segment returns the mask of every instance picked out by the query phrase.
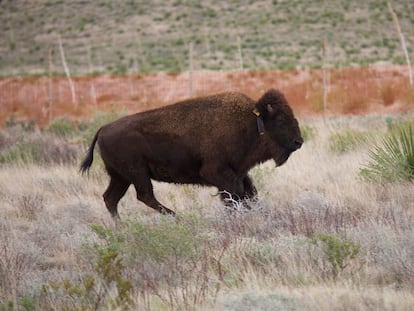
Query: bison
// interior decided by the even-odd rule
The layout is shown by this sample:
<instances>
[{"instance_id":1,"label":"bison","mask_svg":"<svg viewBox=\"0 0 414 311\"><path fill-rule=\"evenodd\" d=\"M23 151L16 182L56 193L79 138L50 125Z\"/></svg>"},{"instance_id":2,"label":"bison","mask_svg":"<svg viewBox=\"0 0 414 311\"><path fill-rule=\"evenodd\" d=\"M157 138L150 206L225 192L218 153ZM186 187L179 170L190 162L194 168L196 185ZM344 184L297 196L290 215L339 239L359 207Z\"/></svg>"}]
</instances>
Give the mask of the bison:
<instances>
[{"instance_id":1,"label":"bison","mask_svg":"<svg viewBox=\"0 0 414 311\"><path fill-rule=\"evenodd\" d=\"M106 170L110 177L110 183L103 196L107 208L113 217L119 218L117 206L131 184L135 187L137 199L161 213L175 215L175 212L161 204L154 196L151 180L181 184L195 184L205 186L215 186L221 194L228 193L239 200L253 199L258 194L247 172L255 165L273 158L277 166L282 165L294 151L300 148L303 142L298 123L287 101L281 92L271 89L264 93L257 102L242 93L230 92L185 100L172 105L123 117L100 128L95 135L80 169L82 173L87 172L92 164L94 147L97 142Z\"/></svg>"}]
</instances>

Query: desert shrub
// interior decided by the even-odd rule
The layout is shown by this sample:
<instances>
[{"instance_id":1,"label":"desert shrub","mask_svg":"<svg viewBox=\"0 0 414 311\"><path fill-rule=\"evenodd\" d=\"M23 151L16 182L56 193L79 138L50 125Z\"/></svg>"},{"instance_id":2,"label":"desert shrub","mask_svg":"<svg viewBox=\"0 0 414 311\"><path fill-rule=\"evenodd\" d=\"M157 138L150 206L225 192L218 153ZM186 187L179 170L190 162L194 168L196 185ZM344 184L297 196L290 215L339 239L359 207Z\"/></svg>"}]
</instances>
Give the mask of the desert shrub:
<instances>
[{"instance_id":1,"label":"desert shrub","mask_svg":"<svg viewBox=\"0 0 414 311\"><path fill-rule=\"evenodd\" d=\"M19 297L22 284L25 282L25 276L32 267L32 263L34 258L14 246L16 245L16 238L15 240L13 229L10 224L4 221L0 223L0 302L0 310L14 310L14 308L18 302Z\"/></svg>"},{"instance_id":2,"label":"desert shrub","mask_svg":"<svg viewBox=\"0 0 414 311\"><path fill-rule=\"evenodd\" d=\"M362 246L362 248L368 250L369 262L375 269L370 271L369 277L380 283L380 284L393 286L398 285L398 288L409 287L407 288L414 289L414 249L412 246L412 241L414 237L414 227L412 227L412 218L403 207L397 208L393 207L393 217L398 227L394 228L389 225L393 220L384 219L381 223L372 223L356 228L352 235L352 239L358 241ZM388 206L384 208L390 213Z\"/></svg>"},{"instance_id":3,"label":"desert shrub","mask_svg":"<svg viewBox=\"0 0 414 311\"><path fill-rule=\"evenodd\" d=\"M33 297L29 296L25 296L17 302L18 307L15 307L16 304L11 300L0 302L0 311L13 311L17 310L34 311L36 310L36 299Z\"/></svg>"},{"instance_id":4,"label":"desert shrub","mask_svg":"<svg viewBox=\"0 0 414 311\"><path fill-rule=\"evenodd\" d=\"M315 128L309 125L305 124L304 124L300 126L300 130L303 138L305 142L314 139L316 136L317 132Z\"/></svg>"},{"instance_id":5,"label":"desert shrub","mask_svg":"<svg viewBox=\"0 0 414 311\"><path fill-rule=\"evenodd\" d=\"M46 310L53 306L59 306L58 310L113 310L117 309L124 310L128 310L132 302L132 290L133 286L129 275L126 275L126 270L125 259L119 248L115 246L122 242L122 238L123 234L118 234L112 229L106 229L101 226L92 226L92 231L99 232L99 236L107 236L111 243L98 243L94 244L90 239L84 247L86 258L84 265L84 271L78 275L72 277L50 278L38 288L38 294L35 296L37 309L42 310Z\"/></svg>"},{"instance_id":6,"label":"desert shrub","mask_svg":"<svg viewBox=\"0 0 414 311\"><path fill-rule=\"evenodd\" d=\"M246 263L256 271L266 274L279 265L282 266L283 257L278 248L279 244L271 240L267 241L261 241L254 239L249 239L245 240L241 240L239 243L235 243L236 247L227 259L227 264L234 274L237 275L237 278L233 276L233 280L228 276L226 280L226 285L232 285L229 281L236 283L235 280L241 279L243 274L246 271L241 267L245 268ZM241 258L242 264L238 265L240 267L231 267L234 263L234 259L230 258L236 255Z\"/></svg>"},{"instance_id":7,"label":"desert shrub","mask_svg":"<svg viewBox=\"0 0 414 311\"><path fill-rule=\"evenodd\" d=\"M35 128L36 124L35 120L19 120L13 115L11 115L7 121L6 119L5 126L7 128L19 127L22 129L27 132L33 132Z\"/></svg>"},{"instance_id":8,"label":"desert shrub","mask_svg":"<svg viewBox=\"0 0 414 311\"><path fill-rule=\"evenodd\" d=\"M62 137L72 136L74 133L76 129L72 121L71 121L67 119L63 118L62 119L58 119L51 122L47 128L47 131L58 136L64 136Z\"/></svg>"},{"instance_id":9,"label":"desert shrub","mask_svg":"<svg viewBox=\"0 0 414 311\"><path fill-rule=\"evenodd\" d=\"M371 159L365 167L360 170L360 174L365 178L369 180L390 181L411 181L414 176L414 132L412 124L405 124L407 125L393 126L388 132L380 145L376 145L369 153Z\"/></svg>"},{"instance_id":10,"label":"desert shrub","mask_svg":"<svg viewBox=\"0 0 414 311\"><path fill-rule=\"evenodd\" d=\"M3 151L0 155L0 163L23 163L34 162L38 163L41 159L41 149L39 145L34 144L22 141L13 145L9 148Z\"/></svg>"},{"instance_id":11,"label":"desert shrub","mask_svg":"<svg viewBox=\"0 0 414 311\"><path fill-rule=\"evenodd\" d=\"M0 311L13 311L14 309L14 305L13 301L10 300L6 302L1 302L0 305Z\"/></svg>"},{"instance_id":12,"label":"desert shrub","mask_svg":"<svg viewBox=\"0 0 414 311\"><path fill-rule=\"evenodd\" d=\"M309 238L309 243L316 246L322 250L323 254L323 261L327 261L329 268L326 272L326 276L330 277L331 275L335 280L341 272L350 264L352 260L356 258L360 251L361 246L353 241L341 238L335 235L319 234L310 239Z\"/></svg>"},{"instance_id":13,"label":"desert shrub","mask_svg":"<svg viewBox=\"0 0 414 311\"><path fill-rule=\"evenodd\" d=\"M97 310L101 305L110 304L112 308L128 305L131 301L130 296L131 285L130 281L122 277L123 265L121 260L117 259L117 255L114 251L103 256L97 264L96 269L99 279L91 275L87 275L84 279L74 282L68 279L56 282L50 280L42 286L42 294L39 300L39 305L48 305L55 303L60 306L63 310L88 310L90 309ZM117 291L116 297L109 293L109 292L114 281Z\"/></svg>"},{"instance_id":14,"label":"desert shrub","mask_svg":"<svg viewBox=\"0 0 414 311\"><path fill-rule=\"evenodd\" d=\"M99 262L105 254L117 254L117 259L122 260L122 275L128 275L134 292L139 293L147 302L154 296L169 309L188 309L206 300L210 293L217 293L219 284L217 275L220 269L216 254L222 250L214 246L215 241L207 231L204 221L201 217L189 215L183 215L178 222L166 217L162 217L157 221L149 223L142 221L126 221L120 224L116 230L93 224L92 229L98 238L98 242L86 244L84 248L87 260Z\"/></svg>"},{"instance_id":15,"label":"desert shrub","mask_svg":"<svg viewBox=\"0 0 414 311\"><path fill-rule=\"evenodd\" d=\"M59 305L62 310L98 310L101 306L110 305L111 309L124 308L131 304L131 293L132 285L131 281L123 276L125 267L117 251L108 248L99 253L94 269L95 275L86 275L83 279L76 281L72 281L68 279L64 279L61 281L54 281L50 280L42 286L42 293L39 300L39 305ZM113 291L114 286L116 290L115 295Z\"/></svg>"},{"instance_id":16,"label":"desert shrub","mask_svg":"<svg viewBox=\"0 0 414 311\"><path fill-rule=\"evenodd\" d=\"M69 143L65 140L46 134L33 133L33 134L23 136L19 135L9 139L12 141L9 146L3 150L0 156L0 163L17 164L33 163L38 164L70 164L75 162L77 158L77 148Z\"/></svg>"},{"instance_id":17,"label":"desert shrub","mask_svg":"<svg viewBox=\"0 0 414 311\"><path fill-rule=\"evenodd\" d=\"M8 134L2 131L0 131L0 151L1 151L8 148L12 143Z\"/></svg>"},{"instance_id":18,"label":"desert shrub","mask_svg":"<svg viewBox=\"0 0 414 311\"><path fill-rule=\"evenodd\" d=\"M134 260L139 259L157 262L162 262L171 258L192 259L198 256L197 250L198 246L202 244L203 238L196 230L198 228L189 226L185 224L177 224L170 220L163 220L159 225L153 226L149 224L140 222L128 224L128 239L135 244L130 250L130 259Z\"/></svg>"},{"instance_id":19,"label":"desert shrub","mask_svg":"<svg viewBox=\"0 0 414 311\"><path fill-rule=\"evenodd\" d=\"M80 134L85 144L89 145L97 131L100 127L119 118L124 115L124 112L110 112L98 111L93 117L92 121L85 122L79 123L78 127Z\"/></svg>"},{"instance_id":20,"label":"desert shrub","mask_svg":"<svg viewBox=\"0 0 414 311\"><path fill-rule=\"evenodd\" d=\"M368 134L360 131L348 129L341 132L337 132L332 134L329 138L329 147L330 151L334 153L339 154L354 150L360 146L368 140Z\"/></svg>"},{"instance_id":21,"label":"desert shrub","mask_svg":"<svg viewBox=\"0 0 414 311\"><path fill-rule=\"evenodd\" d=\"M44 196L41 194L28 194L26 195L22 195L21 197L17 198L15 203L16 205L16 209L19 217L25 218L31 221L33 221L37 219L39 212L43 210L44 204Z\"/></svg>"}]
</instances>

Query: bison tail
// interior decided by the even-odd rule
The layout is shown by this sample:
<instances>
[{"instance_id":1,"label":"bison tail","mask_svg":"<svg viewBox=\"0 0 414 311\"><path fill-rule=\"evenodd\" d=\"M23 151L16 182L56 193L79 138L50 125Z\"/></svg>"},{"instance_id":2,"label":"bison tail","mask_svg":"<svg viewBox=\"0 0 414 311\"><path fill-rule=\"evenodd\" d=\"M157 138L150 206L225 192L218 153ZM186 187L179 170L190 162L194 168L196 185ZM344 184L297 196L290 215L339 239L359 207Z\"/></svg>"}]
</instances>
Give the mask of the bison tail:
<instances>
[{"instance_id":1,"label":"bison tail","mask_svg":"<svg viewBox=\"0 0 414 311\"><path fill-rule=\"evenodd\" d=\"M85 158L81 164L80 168L80 172L83 174L89 171L93 161L93 157L95 145L97 141L99 133L100 130L98 130L94 137L92 142L88 150L87 154Z\"/></svg>"}]
</instances>

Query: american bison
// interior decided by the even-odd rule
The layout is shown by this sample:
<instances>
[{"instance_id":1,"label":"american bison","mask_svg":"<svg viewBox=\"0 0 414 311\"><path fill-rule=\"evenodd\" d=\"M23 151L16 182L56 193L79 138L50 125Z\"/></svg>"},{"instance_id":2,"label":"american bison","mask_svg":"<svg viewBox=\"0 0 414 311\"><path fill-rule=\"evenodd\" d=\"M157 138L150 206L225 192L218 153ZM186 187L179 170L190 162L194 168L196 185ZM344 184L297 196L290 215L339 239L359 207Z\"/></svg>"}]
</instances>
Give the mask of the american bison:
<instances>
[{"instance_id":1,"label":"american bison","mask_svg":"<svg viewBox=\"0 0 414 311\"><path fill-rule=\"evenodd\" d=\"M257 193L252 181L247 174L250 169L257 164L273 158L278 167L287 160L291 153L301 147L303 141L297 121L287 101L281 92L270 89L257 102L242 93L228 92L210 96L189 99L172 105L123 117L100 128L94 138L80 169L83 173L88 171L93 161L93 152L96 142L99 146L100 153L110 178L110 183L103 196L107 208L113 217L118 217L117 204L132 183L135 187L137 199L161 213L175 215L175 212L162 205L154 196L151 179L159 181L181 184L194 184L217 187L220 193L228 193L239 200L254 198Z\"/></svg>"}]
</instances>

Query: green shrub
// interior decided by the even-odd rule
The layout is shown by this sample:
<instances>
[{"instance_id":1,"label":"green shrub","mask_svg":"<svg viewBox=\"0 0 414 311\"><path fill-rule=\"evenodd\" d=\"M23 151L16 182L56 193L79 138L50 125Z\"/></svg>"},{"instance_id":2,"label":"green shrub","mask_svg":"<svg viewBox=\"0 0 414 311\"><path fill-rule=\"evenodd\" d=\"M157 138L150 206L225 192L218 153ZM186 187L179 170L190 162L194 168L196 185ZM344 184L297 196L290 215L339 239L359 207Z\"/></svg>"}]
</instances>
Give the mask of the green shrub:
<instances>
[{"instance_id":1,"label":"green shrub","mask_svg":"<svg viewBox=\"0 0 414 311\"><path fill-rule=\"evenodd\" d=\"M22 141L17 143L9 148L3 151L0 155L0 163L39 163L41 160L41 156L42 152L40 144L34 144L26 141Z\"/></svg>"},{"instance_id":2,"label":"green shrub","mask_svg":"<svg viewBox=\"0 0 414 311\"><path fill-rule=\"evenodd\" d=\"M16 309L14 309L14 305L13 301L8 301L6 302L1 302L0 305L0 311L12 311Z\"/></svg>"},{"instance_id":3,"label":"green shrub","mask_svg":"<svg viewBox=\"0 0 414 311\"><path fill-rule=\"evenodd\" d=\"M35 128L36 124L35 120L26 120L28 121L23 120L19 120L13 115L11 115L7 121L6 119L5 126L7 128L19 127L22 129L27 132L33 132Z\"/></svg>"},{"instance_id":4,"label":"green shrub","mask_svg":"<svg viewBox=\"0 0 414 311\"><path fill-rule=\"evenodd\" d=\"M71 164L76 161L78 152L76 147L71 145L67 141L45 134L32 133L24 137L20 136L12 138L8 146L1 151L0 156L0 163L17 164L25 164L29 163L40 164Z\"/></svg>"},{"instance_id":5,"label":"green shrub","mask_svg":"<svg viewBox=\"0 0 414 311\"><path fill-rule=\"evenodd\" d=\"M309 240L310 243L320 248L324 255L323 259L329 263L330 269L330 274L334 279L349 265L352 260L356 258L360 251L361 246L358 244L346 239L342 239L334 235L321 234L316 236Z\"/></svg>"},{"instance_id":6,"label":"green shrub","mask_svg":"<svg viewBox=\"0 0 414 311\"><path fill-rule=\"evenodd\" d=\"M166 309L188 309L190 305L195 305L204 301L208 293L212 294L217 293L220 283L217 279L222 278L224 273L221 269L219 256L224 250L214 246L215 241L210 238L211 234L207 232L204 218L191 215L180 215L180 219L176 221L167 217L162 217L154 222L140 221L123 221L116 230L106 228L100 225L95 225L91 228L99 238L99 242L85 245L84 250L89 257L88 261L97 261L99 265L100 278L113 279L105 268L117 264L115 260L108 266L105 262L105 258L111 254L117 254L116 260L122 259L122 268L116 265L115 269L122 270L122 275L133 275L131 282L134 291L147 298L156 297L165 305ZM212 278L211 274L219 275ZM124 286L123 281L118 286Z\"/></svg>"},{"instance_id":7,"label":"green shrub","mask_svg":"<svg viewBox=\"0 0 414 311\"><path fill-rule=\"evenodd\" d=\"M338 132L333 134L329 137L329 149L334 153L339 154L354 150L360 146L368 140L368 134L364 132L349 129L342 132Z\"/></svg>"},{"instance_id":8,"label":"green shrub","mask_svg":"<svg viewBox=\"0 0 414 311\"><path fill-rule=\"evenodd\" d=\"M314 139L316 136L317 132L315 128L306 124L304 124L300 126L300 130L302 135L302 137L305 142Z\"/></svg>"},{"instance_id":9,"label":"green shrub","mask_svg":"<svg viewBox=\"0 0 414 311\"><path fill-rule=\"evenodd\" d=\"M186 259L190 259L198 256L197 250L206 238L199 232L201 224L198 219L191 217L182 222L178 223L169 219L162 219L158 224L153 224L137 221L129 221L123 222L120 229L116 232L98 225L92 226L92 229L104 243L104 249L108 248L117 251L121 251L129 261L144 260L151 261L155 263L165 262L172 258ZM95 243L95 249L101 253L101 247Z\"/></svg>"},{"instance_id":10,"label":"green shrub","mask_svg":"<svg viewBox=\"0 0 414 311\"><path fill-rule=\"evenodd\" d=\"M251 243L250 247L246 247L246 250L244 255L246 260L248 260L254 267L259 269L264 268L269 265L269 264L278 260L278 256L276 247L273 242L261 241L256 241L255 243Z\"/></svg>"},{"instance_id":11,"label":"green shrub","mask_svg":"<svg viewBox=\"0 0 414 311\"><path fill-rule=\"evenodd\" d=\"M87 122L83 122L78 125L78 129L81 136L85 144L89 145L91 142L98 129L102 126L119 118L125 114L124 112L110 112L98 111L94 116L92 121Z\"/></svg>"},{"instance_id":12,"label":"green shrub","mask_svg":"<svg viewBox=\"0 0 414 311\"><path fill-rule=\"evenodd\" d=\"M84 276L78 280L70 280L66 278L59 281L50 280L42 286L41 291L40 304L52 304L59 305L62 310L97 310L104 306L111 306L112 309L120 308L125 309L132 303L131 294L133 287L132 281L124 276L126 268L122 251L125 246L125 235L121 232L117 232L112 229L97 225L92 225L92 229L104 243L96 243L91 247L85 244L85 249L88 254L89 260L92 254L94 262L92 273ZM93 254L88 253L91 250Z\"/></svg>"},{"instance_id":13,"label":"green shrub","mask_svg":"<svg viewBox=\"0 0 414 311\"><path fill-rule=\"evenodd\" d=\"M397 126L393 125L388 132L383 140L381 145L376 145L369 153L371 160L365 167L360 170L360 174L365 178L369 180L382 181L411 181L414 177L414 131L411 123L407 123Z\"/></svg>"},{"instance_id":14,"label":"green shrub","mask_svg":"<svg viewBox=\"0 0 414 311\"><path fill-rule=\"evenodd\" d=\"M72 121L68 120L69 119L61 118L63 119L58 119L51 122L47 128L47 131L56 135L65 137L68 136L72 136L75 132L75 127Z\"/></svg>"},{"instance_id":15,"label":"green shrub","mask_svg":"<svg viewBox=\"0 0 414 311\"><path fill-rule=\"evenodd\" d=\"M21 299L20 304L23 308L22 309L26 311L35 311L36 309L36 299L32 297L28 296L26 296Z\"/></svg>"},{"instance_id":16,"label":"green shrub","mask_svg":"<svg viewBox=\"0 0 414 311\"><path fill-rule=\"evenodd\" d=\"M95 271L96 275L87 275L81 280L75 282L68 279L64 279L57 282L50 280L42 286L42 295L41 300L48 301L53 301L63 310L98 310L100 306L109 304L115 309L118 307L125 307L131 304L131 298L132 282L123 276L125 266L123 265L122 260L117 252L113 250L107 249L106 252L101 253L96 262ZM111 290L114 285L116 289L116 295Z\"/></svg>"}]
</instances>

